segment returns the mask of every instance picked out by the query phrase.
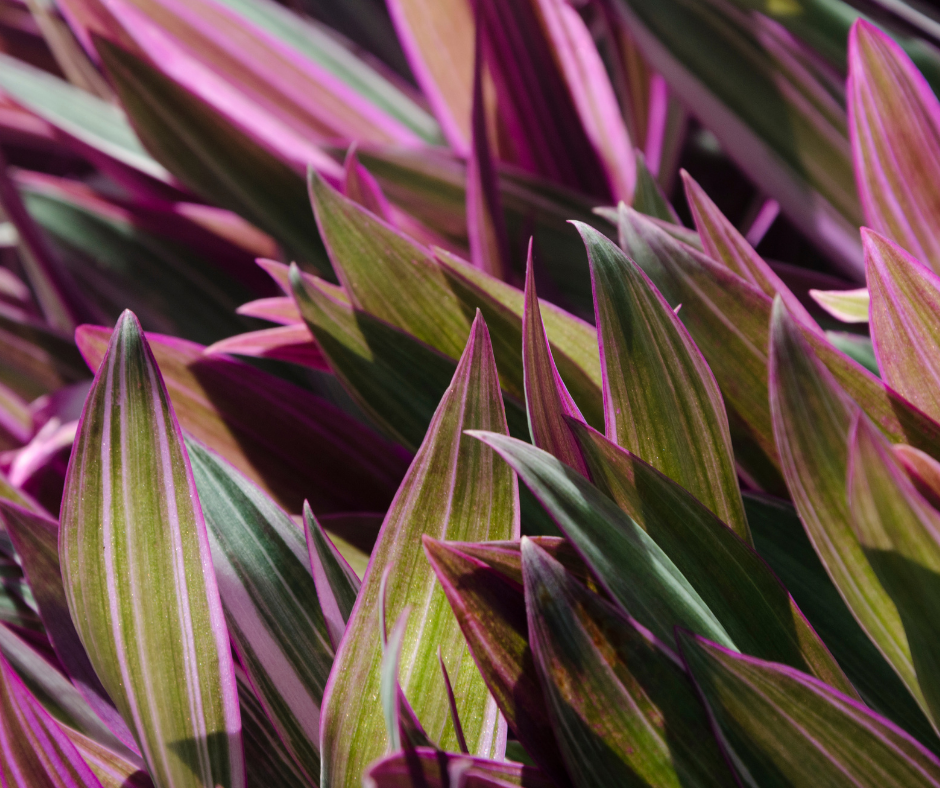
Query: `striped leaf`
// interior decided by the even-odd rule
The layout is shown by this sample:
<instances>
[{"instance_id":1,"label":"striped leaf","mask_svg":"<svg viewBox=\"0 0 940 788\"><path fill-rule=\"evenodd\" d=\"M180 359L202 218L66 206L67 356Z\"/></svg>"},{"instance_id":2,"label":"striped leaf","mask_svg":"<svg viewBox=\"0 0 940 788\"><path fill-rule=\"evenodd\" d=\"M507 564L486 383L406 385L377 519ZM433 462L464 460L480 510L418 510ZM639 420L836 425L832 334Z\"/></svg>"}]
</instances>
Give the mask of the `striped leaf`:
<instances>
[{"instance_id":1,"label":"striped leaf","mask_svg":"<svg viewBox=\"0 0 940 788\"><path fill-rule=\"evenodd\" d=\"M114 746L114 736L126 746L136 751L137 747L132 734L99 681L72 621L62 580L58 549L59 527L55 521L7 502L0 502L0 515L16 549L51 643L68 676L98 717L107 724L106 737L83 728L86 734L107 746Z\"/></svg>"},{"instance_id":2,"label":"striped leaf","mask_svg":"<svg viewBox=\"0 0 940 788\"><path fill-rule=\"evenodd\" d=\"M673 653L611 605L591 593L569 575L560 564L525 537L521 549L527 613L532 650L551 720L573 783L580 788L632 785L679 786L735 786L735 781L709 728L708 720Z\"/></svg>"},{"instance_id":3,"label":"striped leaf","mask_svg":"<svg viewBox=\"0 0 940 788\"><path fill-rule=\"evenodd\" d=\"M526 788L551 788L558 784L536 768L504 760L498 761L452 753L445 753L439 750L423 747L411 751L391 754L371 766L367 775L367 783L378 788L451 788L455 783L470 788L505 788L509 786L522 786Z\"/></svg>"},{"instance_id":4,"label":"striped leaf","mask_svg":"<svg viewBox=\"0 0 940 788\"><path fill-rule=\"evenodd\" d=\"M101 788L101 784L62 729L32 696L4 659L0 656L0 739L4 743L0 750L0 782L7 788Z\"/></svg>"},{"instance_id":5,"label":"striped leaf","mask_svg":"<svg viewBox=\"0 0 940 788\"><path fill-rule=\"evenodd\" d=\"M920 705L924 705L912 663L910 649L897 609L878 579L852 529L850 513L845 491L848 456L847 442L852 420L858 408L815 356L779 298L775 302L771 329L770 402L783 471L796 508L821 561L858 621L895 669Z\"/></svg>"},{"instance_id":6,"label":"striped leaf","mask_svg":"<svg viewBox=\"0 0 940 788\"><path fill-rule=\"evenodd\" d=\"M506 434L506 423L491 346L484 322L478 317L452 382L439 405L425 439L386 517L336 659L322 710L322 787L358 786L367 764L384 753L387 741L381 706L378 702L382 646L378 612L384 601L388 620L395 620L407 606L412 610L402 649L402 688L429 737L445 748L456 748L457 740L449 719L447 694L438 662L438 647L450 673L465 737L471 754L502 757L506 729L498 723L498 712L474 664L458 623L420 547L424 533L439 539L458 540L508 539L519 536L518 488L511 472L486 446L463 434L465 430L485 428ZM382 574L389 571L385 600L380 599Z\"/></svg>"},{"instance_id":7,"label":"striped leaf","mask_svg":"<svg viewBox=\"0 0 940 788\"><path fill-rule=\"evenodd\" d=\"M770 788L817 785L865 788L916 788L940 786L940 761L913 738L861 704L820 682L791 668L736 654L700 638L684 633L680 637L683 656L719 730L723 742L739 772L750 775L749 784Z\"/></svg>"},{"instance_id":8,"label":"striped leaf","mask_svg":"<svg viewBox=\"0 0 940 788\"><path fill-rule=\"evenodd\" d=\"M102 788L153 788L153 782L138 760L128 759L74 730L66 728L65 732L84 760L101 784Z\"/></svg>"},{"instance_id":9,"label":"striped leaf","mask_svg":"<svg viewBox=\"0 0 940 788\"><path fill-rule=\"evenodd\" d=\"M931 88L911 60L891 38L868 21L859 19L853 26L849 37L847 99L854 168L866 224L893 240L936 272L940 273L940 200L936 188L940 173L940 103Z\"/></svg>"},{"instance_id":10,"label":"striped leaf","mask_svg":"<svg viewBox=\"0 0 940 788\"><path fill-rule=\"evenodd\" d=\"M733 647L732 640L698 593L656 542L606 496L583 477L546 452L504 435L474 431L473 435L496 450L532 491L591 568L602 588L631 616L666 644L672 642L674 626L681 625L703 633Z\"/></svg>"},{"instance_id":11,"label":"striped leaf","mask_svg":"<svg viewBox=\"0 0 940 788\"><path fill-rule=\"evenodd\" d=\"M869 322L870 295L867 287L849 290L825 290L809 289L809 294L817 304L838 320L848 323L865 323Z\"/></svg>"},{"instance_id":12,"label":"striped leaf","mask_svg":"<svg viewBox=\"0 0 940 788\"><path fill-rule=\"evenodd\" d=\"M61 515L60 562L70 613L100 681L134 734L157 788L205 787L242 788L244 779L239 717L231 652L212 564L207 534L179 427L153 356L134 315L126 311L118 322L85 404L67 476Z\"/></svg>"},{"instance_id":13,"label":"striped leaf","mask_svg":"<svg viewBox=\"0 0 940 788\"><path fill-rule=\"evenodd\" d=\"M870 328L875 354L885 382L935 421L940 420L940 330L937 324L937 315L940 311L940 277L891 241L867 229L861 229L870 297Z\"/></svg>"},{"instance_id":14,"label":"striped leaf","mask_svg":"<svg viewBox=\"0 0 940 788\"><path fill-rule=\"evenodd\" d=\"M232 644L259 700L287 748L312 782L320 772L319 747L319 713L323 692L333 660L333 650L317 597L317 589L309 570L308 553L302 530L263 492L230 465L193 439L187 439L187 446L205 518L222 603Z\"/></svg>"},{"instance_id":15,"label":"striped leaf","mask_svg":"<svg viewBox=\"0 0 940 788\"><path fill-rule=\"evenodd\" d=\"M727 417L717 383L691 336L644 272L614 244L586 225L576 223L588 251L595 294L595 307L605 379L604 393L606 434L612 441L638 455L687 489L744 539L749 539L733 458Z\"/></svg>"},{"instance_id":16,"label":"striped leaf","mask_svg":"<svg viewBox=\"0 0 940 788\"><path fill-rule=\"evenodd\" d=\"M309 505L305 503L303 515L305 534L310 564L321 609L333 648L337 648L341 639L361 585L360 579L343 557L314 515Z\"/></svg>"}]
</instances>

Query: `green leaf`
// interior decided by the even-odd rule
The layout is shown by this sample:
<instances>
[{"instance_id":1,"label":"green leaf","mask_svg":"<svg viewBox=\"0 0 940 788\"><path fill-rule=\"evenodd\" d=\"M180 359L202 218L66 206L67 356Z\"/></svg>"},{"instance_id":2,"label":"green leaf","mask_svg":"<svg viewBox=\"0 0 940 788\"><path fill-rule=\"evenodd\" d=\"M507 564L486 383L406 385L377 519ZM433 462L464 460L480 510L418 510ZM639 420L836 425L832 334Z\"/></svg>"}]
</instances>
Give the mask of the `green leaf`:
<instances>
[{"instance_id":1,"label":"green leaf","mask_svg":"<svg viewBox=\"0 0 940 788\"><path fill-rule=\"evenodd\" d=\"M875 353L885 382L923 412L935 420L940 419L940 396L936 393L940 378L940 332L936 319L940 306L940 277L891 241L864 228L862 234L870 296L870 328Z\"/></svg>"},{"instance_id":2,"label":"green leaf","mask_svg":"<svg viewBox=\"0 0 940 788\"><path fill-rule=\"evenodd\" d=\"M680 639L684 659L720 731L722 739L738 772L749 777L748 784L764 787L816 785L876 788L926 786L940 786L940 761L915 740L867 708L814 679L791 668L735 654L695 636L681 634Z\"/></svg>"},{"instance_id":3,"label":"green leaf","mask_svg":"<svg viewBox=\"0 0 940 788\"><path fill-rule=\"evenodd\" d=\"M303 179L287 165L245 134L217 111L146 62L105 40L97 39L96 46L109 75L145 147L186 185L215 204L240 214L277 238L295 254L315 266L325 275L330 275L331 269L321 244L311 225L308 200Z\"/></svg>"},{"instance_id":4,"label":"green leaf","mask_svg":"<svg viewBox=\"0 0 940 788\"><path fill-rule=\"evenodd\" d=\"M546 697L550 719L574 784L582 787L635 785L678 786L730 786L736 783L710 730L707 718L674 655L615 608L587 590L564 571L560 564L524 537L521 550L529 630L536 667Z\"/></svg>"},{"instance_id":5,"label":"green leaf","mask_svg":"<svg viewBox=\"0 0 940 788\"><path fill-rule=\"evenodd\" d=\"M672 643L674 626L682 624L733 647L733 642L699 595L654 540L613 502L579 474L546 452L504 435L475 431L470 433L497 451L525 482L591 568L603 588L633 617L664 643Z\"/></svg>"},{"instance_id":6,"label":"green leaf","mask_svg":"<svg viewBox=\"0 0 940 788\"><path fill-rule=\"evenodd\" d=\"M815 630L829 648L866 703L889 718L935 752L940 752L940 739L898 675L858 623L824 568L792 504L763 496L745 494L744 499L757 550L788 589Z\"/></svg>"},{"instance_id":7,"label":"green leaf","mask_svg":"<svg viewBox=\"0 0 940 788\"><path fill-rule=\"evenodd\" d=\"M309 566L303 531L259 488L199 443L188 438L187 447L205 518L221 600L232 644L262 706L290 752L312 782L320 773L319 742L319 709L333 660L333 651Z\"/></svg>"},{"instance_id":8,"label":"green leaf","mask_svg":"<svg viewBox=\"0 0 940 788\"><path fill-rule=\"evenodd\" d=\"M402 649L403 688L427 734L445 748L456 746L456 737L450 724L446 691L437 660L438 646L453 680L459 714L471 753L501 757L505 742L500 734L496 707L473 663L458 624L419 547L421 535L460 540L506 539L519 536L519 509L516 483L509 468L498 461L489 448L463 434L466 429L483 428L506 433L506 422L490 343L483 320L478 316L452 382L440 404L423 443L386 518L336 660L321 715L323 772L321 786L358 786L366 766L384 752L386 742L382 712L377 702L381 645L377 613L382 573L390 571L385 603L390 619L410 605L412 612Z\"/></svg>"},{"instance_id":9,"label":"green leaf","mask_svg":"<svg viewBox=\"0 0 940 788\"><path fill-rule=\"evenodd\" d=\"M523 589L521 556L518 542L506 546L517 577L510 579L505 572L464 551L465 544L439 541L424 536L424 550L460 626L476 664L510 729L535 762L548 774L563 776L566 772L548 717L544 698L536 673L529 642ZM481 548L506 543L484 542Z\"/></svg>"},{"instance_id":10,"label":"green leaf","mask_svg":"<svg viewBox=\"0 0 940 788\"><path fill-rule=\"evenodd\" d=\"M640 151L636 151L636 183L632 206L636 210L646 215L677 225L681 225L679 218L654 177L650 172L646 164L644 155Z\"/></svg>"},{"instance_id":11,"label":"green leaf","mask_svg":"<svg viewBox=\"0 0 940 788\"><path fill-rule=\"evenodd\" d=\"M118 323L85 404L65 484L61 519L60 552L63 580L71 614L100 681L136 737L156 785L201 788L206 784L234 788L244 785L240 727L231 653L212 565L207 535L181 434L157 365L135 317L127 311Z\"/></svg>"},{"instance_id":12,"label":"green leaf","mask_svg":"<svg viewBox=\"0 0 940 788\"><path fill-rule=\"evenodd\" d=\"M101 784L101 788L153 788L153 783L139 760L129 760L76 731L66 727L64 731L83 759Z\"/></svg>"},{"instance_id":13,"label":"green leaf","mask_svg":"<svg viewBox=\"0 0 940 788\"><path fill-rule=\"evenodd\" d=\"M786 664L812 674L848 695L856 696L856 692L824 644L815 633L786 589L754 550L682 487L637 457L615 445L590 428L572 421L571 428L578 440L595 484L655 541L699 594L728 634L735 646L744 653Z\"/></svg>"},{"instance_id":14,"label":"green leaf","mask_svg":"<svg viewBox=\"0 0 940 788\"><path fill-rule=\"evenodd\" d=\"M867 323L869 319L870 296L867 287L849 290L825 290L809 289L809 294L817 304L838 320L848 323Z\"/></svg>"},{"instance_id":15,"label":"green leaf","mask_svg":"<svg viewBox=\"0 0 940 788\"><path fill-rule=\"evenodd\" d=\"M734 464L727 418L719 389L710 369L686 329L646 275L617 246L591 228L577 224L587 247L595 290L595 307L605 378L605 421L607 437L645 460L690 491L746 541L749 537Z\"/></svg>"},{"instance_id":16,"label":"green leaf","mask_svg":"<svg viewBox=\"0 0 940 788\"><path fill-rule=\"evenodd\" d=\"M916 490L900 464L894 457L887 442L863 416L857 417L850 434L847 491L852 527L877 577L894 602L904 627L918 684L922 693L926 711L937 726L940 715L940 672L936 654L938 610L938 586L940 582L940 516Z\"/></svg>"},{"instance_id":17,"label":"green leaf","mask_svg":"<svg viewBox=\"0 0 940 788\"><path fill-rule=\"evenodd\" d=\"M907 639L897 609L878 579L853 531L845 489L848 460L847 440L852 421L858 408L815 356L779 298L775 303L771 328L770 401L783 470L796 508L811 540L829 575L859 622L922 706L924 701L917 683Z\"/></svg>"},{"instance_id":18,"label":"green leaf","mask_svg":"<svg viewBox=\"0 0 940 788\"><path fill-rule=\"evenodd\" d=\"M305 503L303 514L304 530L310 563L320 607L333 648L337 648L342 637L361 585L359 578L340 553L314 515L309 505Z\"/></svg>"}]
</instances>

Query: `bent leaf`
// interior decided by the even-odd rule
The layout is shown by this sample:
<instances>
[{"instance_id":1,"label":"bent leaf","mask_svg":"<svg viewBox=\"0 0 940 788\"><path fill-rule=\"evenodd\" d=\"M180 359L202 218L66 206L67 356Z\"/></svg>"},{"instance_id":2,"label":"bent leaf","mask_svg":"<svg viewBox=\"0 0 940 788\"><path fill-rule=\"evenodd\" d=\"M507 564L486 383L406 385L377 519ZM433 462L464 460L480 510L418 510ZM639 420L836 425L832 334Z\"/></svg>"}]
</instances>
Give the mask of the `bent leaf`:
<instances>
[{"instance_id":1,"label":"bent leaf","mask_svg":"<svg viewBox=\"0 0 940 788\"><path fill-rule=\"evenodd\" d=\"M85 404L65 484L59 542L63 581L71 614L100 681L135 735L150 773L158 786L240 788L244 783L239 717L231 653L212 565L207 535L181 434L153 355L133 314L126 312L119 320Z\"/></svg>"},{"instance_id":2,"label":"bent leaf","mask_svg":"<svg viewBox=\"0 0 940 788\"><path fill-rule=\"evenodd\" d=\"M525 537L521 549L527 613L532 650L546 699L550 718L574 784L582 787L638 784L670 786L733 786L735 782L709 729L708 720L675 657L621 613L572 579L560 564Z\"/></svg>"},{"instance_id":3,"label":"bent leaf","mask_svg":"<svg viewBox=\"0 0 940 788\"><path fill-rule=\"evenodd\" d=\"M680 640L684 659L714 719L732 760L750 775L754 783L763 786L826 785L850 785L862 788L902 788L940 785L940 761L906 733L862 705L814 679L790 668L735 654L701 638L682 633Z\"/></svg>"},{"instance_id":4,"label":"bent leaf","mask_svg":"<svg viewBox=\"0 0 940 788\"><path fill-rule=\"evenodd\" d=\"M358 786L365 767L385 750L386 740L382 711L377 702L382 648L378 615L382 572L389 572L385 603L388 619L394 619L408 606L412 611L402 648L402 688L428 736L445 748L458 744L449 718L446 688L438 664L438 646L450 672L465 737L471 753L501 757L506 743L495 704L473 662L458 624L419 547L421 535L458 540L508 539L519 536L519 501L516 483L509 468L498 461L489 448L463 434L465 430L483 428L505 433L507 429L497 375L485 323L478 316L452 382L437 409L425 439L385 519L335 663L343 668L332 673L321 716L323 772L321 786Z\"/></svg>"},{"instance_id":5,"label":"bent leaf","mask_svg":"<svg viewBox=\"0 0 940 788\"><path fill-rule=\"evenodd\" d=\"M838 320L848 323L867 323L869 319L870 298L868 288L855 289L842 291L809 289L809 294L817 304Z\"/></svg>"}]
</instances>

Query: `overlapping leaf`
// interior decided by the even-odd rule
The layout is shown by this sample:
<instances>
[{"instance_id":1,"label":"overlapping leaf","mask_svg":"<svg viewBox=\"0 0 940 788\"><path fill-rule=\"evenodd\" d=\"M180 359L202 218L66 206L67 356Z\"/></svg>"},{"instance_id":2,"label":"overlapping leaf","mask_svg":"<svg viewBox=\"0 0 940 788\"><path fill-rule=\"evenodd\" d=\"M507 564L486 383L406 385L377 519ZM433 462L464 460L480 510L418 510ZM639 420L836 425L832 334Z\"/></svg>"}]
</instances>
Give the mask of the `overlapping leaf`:
<instances>
[{"instance_id":1,"label":"overlapping leaf","mask_svg":"<svg viewBox=\"0 0 940 788\"><path fill-rule=\"evenodd\" d=\"M69 609L99 679L135 735L151 776L158 787L217 785L234 788L244 785L244 768L232 658L211 560L208 539L179 427L153 356L135 317L127 311L118 322L86 403L66 481L61 520L60 561Z\"/></svg>"},{"instance_id":2,"label":"overlapping leaf","mask_svg":"<svg viewBox=\"0 0 940 788\"><path fill-rule=\"evenodd\" d=\"M457 743L447 712L446 692L437 661L438 646L453 680L459 714L470 753L501 755L505 745L495 705L470 656L460 628L433 573L418 547L422 534L449 539L506 539L519 535L518 492L510 470L485 445L463 434L464 430L481 427L506 433L506 425L492 352L484 322L478 317L453 381L436 412L427 435L387 515L336 659L343 669L332 674L321 717L323 772L321 784L328 786L357 786L365 766L384 751L385 740L382 712L377 703L381 649L378 610L384 603L389 619L411 606L410 625L404 639L402 688L428 735L446 748ZM390 573L384 601L379 599L382 575L386 570Z\"/></svg>"}]
</instances>

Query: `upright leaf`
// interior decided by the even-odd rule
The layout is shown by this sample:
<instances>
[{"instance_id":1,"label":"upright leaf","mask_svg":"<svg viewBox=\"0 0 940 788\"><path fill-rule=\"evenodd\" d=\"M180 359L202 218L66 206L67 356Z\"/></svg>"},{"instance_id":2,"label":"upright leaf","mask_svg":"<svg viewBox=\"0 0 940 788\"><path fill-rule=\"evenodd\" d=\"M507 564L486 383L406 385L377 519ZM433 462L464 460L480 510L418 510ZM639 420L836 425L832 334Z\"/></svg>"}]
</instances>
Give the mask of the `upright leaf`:
<instances>
[{"instance_id":1,"label":"upright leaf","mask_svg":"<svg viewBox=\"0 0 940 788\"><path fill-rule=\"evenodd\" d=\"M188 439L187 446L205 518L219 591L231 641L258 699L289 752L311 781L315 781L320 770L319 747L319 712L324 689L333 661L333 650L317 597L317 589L310 573L303 533L259 488L198 442Z\"/></svg>"},{"instance_id":2,"label":"upright leaf","mask_svg":"<svg viewBox=\"0 0 940 788\"><path fill-rule=\"evenodd\" d=\"M690 491L743 538L750 539L733 460L728 423L718 386L704 358L675 313L642 270L610 241L582 223L577 225L588 251L594 285L596 318L605 378L604 392L606 436L644 459Z\"/></svg>"},{"instance_id":3,"label":"upright leaf","mask_svg":"<svg viewBox=\"0 0 940 788\"><path fill-rule=\"evenodd\" d=\"M530 434L533 444L551 453L576 470L587 476L587 470L576 441L564 420L567 416L583 421L581 413L568 391L556 367L543 323L535 286L531 244L530 245L525 286L525 306L522 337L527 415Z\"/></svg>"},{"instance_id":4,"label":"upright leaf","mask_svg":"<svg viewBox=\"0 0 940 788\"><path fill-rule=\"evenodd\" d=\"M0 656L0 734L4 745L0 751L0 778L5 786L12 788L101 788L101 784L65 733L32 696L4 659Z\"/></svg>"},{"instance_id":5,"label":"upright leaf","mask_svg":"<svg viewBox=\"0 0 940 788\"><path fill-rule=\"evenodd\" d=\"M709 729L708 720L675 657L618 610L591 593L568 575L560 564L526 538L522 539L522 562L531 645L554 731L575 786L655 785L660 786L730 786L736 784Z\"/></svg>"},{"instance_id":6,"label":"upright leaf","mask_svg":"<svg viewBox=\"0 0 940 788\"><path fill-rule=\"evenodd\" d=\"M153 356L134 315L126 311L119 321L86 402L66 479L59 542L63 581L72 617L95 671L135 736L157 788L213 785L234 788L245 785L239 717L231 653L212 565L207 535L180 430Z\"/></svg>"},{"instance_id":7,"label":"upright leaf","mask_svg":"<svg viewBox=\"0 0 940 788\"><path fill-rule=\"evenodd\" d=\"M514 556L519 562L518 581L461 549L465 545L442 542L424 536L424 550L460 626L476 664L509 727L526 750L547 774L558 775L559 781L564 782L565 769L549 721L542 691L537 676L529 643L521 571L521 557L517 551Z\"/></svg>"},{"instance_id":8,"label":"upright leaf","mask_svg":"<svg viewBox=\"0 0 940 788\"><path fill-rule=\"evenodd\" d=\"M940 309L940 277L889 240L863 227L862 235L870 297L870 328L875 353L885 382L934 420L940 420L940 395L937 391L940 380L940 330L935 319Z\"/></svg>"},{"instance_id":9,"label":"upright leaf","mask_svg":"<svg viewBox=\"0 0 940 788\"><path fill-rule=\"evenodd\" d=\"M853 26L849 37L847 99L854 168L866 224L893 240L936 272L940 272L940 233L937 228L940 217L940 199L934 186L940 176L940 104L933 91L911 60L891 38L868 21L859 18Z\"/></svg>"},{"instance_id":10,"label":"upright leaf","mask_svg":"<svg viewBox=\"0 0 940 788\"><path fill-rule=\"evenodd\" d=\"M303 514L304 528L310 563L320 606L334 650L338 647L361 585L358 577L334 545L330 538L316 519L309 505L305 504Z\"/></svg>"},{"instance_id":11,"label":"upright leaf","mask_svg":"<svg viewBox=\"0 0 940 788\"><path fill-rule=\"evenodd\" d=\"M848 461L847 440L853 417L859 409L814 355L781 301L776 299L771 328L770 402L783 471L796 508L817 553L835 585L859 622L922 705L923 700L918 687L907 640L897 609L878 579L853 531L845 487Z\"/></svg>"},{"instance_id":12,"label":"upright leaf","mask_svg":"<svg viewBox=\"0 0 940 788\"><path fill-rule=\"evenodd\" d=\"M679 624L704 632L730 646L733 642L701 597L652 538L608 498L579 474L546 452L507 436L476 431L473 435L495 449L528 486L590 567L602 587L625 611L664 643L672 643L674 627Z\"/></svg>"},{"instance_id":13,"label":"upright leaf","mask_svg":"<svg viewBox=\"0 0 940 788\"><path fill-rule=\"evenodd\" d=\"M822 785L876 788L940 785L940 761L919 743L881 716L815 679L787 667L736 654L700 638L683 633L681 640L683 657L720 732L721 738L739 772L750 776L751 784L766 786Z\"/></svg>"},{"instance_id":14,"label":"upright leaf","mask_svg":"<svg viewBox=\"0 0 940 788\"><path fill-rule=\"evenodd\" d=\"M894 602L904 627L918 684L923 695L926 710L936 726L940 717L940 673L938 669L937 592L940 581L940 516L916 490L884 439L864 417L857 417L849 438L849 455L847 493L854 531L877 577Z\"/></svg>"},{"instance_id":15,"label":"upright leaf","mask_svg":"<svg viewBox=\"0 0 940 788\"><path fill-rule=\"evenodd\" d=\"M386 518L335 662L343 668L332 673L321 717L323 770L321 786L358 786L364 768L385 749L381 708L376 704L381 647L377 613L382 572L390 572L385 604L390 619L410 605L412 612L403 647L403 688L427 734L445 748L456 744L447 709L446 692L437 661L438 646L453 679L460 718L471 753L501 755L505 745L499 730L498 712L470 656L458 624L418 545L422 534L448 539L507 539L519 535L518 492L510 469L498 461L489 448L463 434L466 429L485 428L506 434L506 423L489 339L483 320L478 317L452 383L440 403L425 439Z\"/></svg>"},{"instance_id":16,"label":"upright leaf","mask_svg":"<svg viewBox=\"0 0 940 788\"><path fill-rule=\"evenodd\" d=\"M857 693L786 589L754 550L682 487L640 459L612 443L591 428L571 422L571 428L577 438L595 484L619 505L624 512L649 534L696 590L723 626L737 648L747 654L787 664L812 674L851 696Z\"/></svg>"},{"instance_id":17,"label":"upright leaf","mask_svg":"<svg viewBox=\"0 0 940 788\"><path fill-rule=\"evenodd\" d=\"M51 643L67 674L93 711L108 726L107 737L87 732L106 746L113 746L114 738L133 750L138 749L132 734L117 711L98 678L72 621L62 580L58 549L59 527L55 521L5 501L0 501L0 516L16 550Z\"/></svg>"}]
</instances>

